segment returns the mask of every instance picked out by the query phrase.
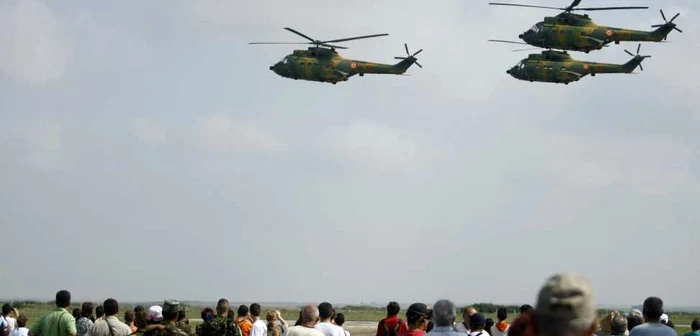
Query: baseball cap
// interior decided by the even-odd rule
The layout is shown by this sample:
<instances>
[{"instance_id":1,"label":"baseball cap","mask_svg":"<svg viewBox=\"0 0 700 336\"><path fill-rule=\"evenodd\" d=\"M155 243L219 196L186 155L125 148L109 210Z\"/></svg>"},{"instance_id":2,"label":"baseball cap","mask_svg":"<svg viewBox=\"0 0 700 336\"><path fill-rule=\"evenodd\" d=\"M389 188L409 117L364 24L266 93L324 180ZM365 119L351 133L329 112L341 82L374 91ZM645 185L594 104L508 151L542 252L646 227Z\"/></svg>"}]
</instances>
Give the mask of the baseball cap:
<instances>
[{"instance_id":1,"label":"baseball cap","mask_svg":"<svg viewBox=\"0 0 700 336\"><path fill-rule=\"evenodd\" d=\"M414 303L408 307L406 314L407 316L412 315L420 315L425 316L429 318L432 318L432 310L428 308L426 304L420 303Z\"/></svg>"},{"instance_id":2,"label":"baseball cap","mask_svg":"<svg viewBox=\"0 0 700 336\"><path fill-rule=\"evenodd\" d=\"M178 313L180 310L180 305L178 301L172 299L168 299L164 301L163 308L163 312L174 313Z\"/></svg>"},{"instance_id":3,"label":"baseball cap","mask_svg":"<svg viewBox=\"0 0 700 336\"><path fill-rule=\"evenodd\" d=\"M483 314L479 313L475 313L469 317L469 325L472 326L484 326L486 322L486 320Z\"/></svg>"},{"instance_id":4,"label":"baseball cap","mask_svg":"<svg viewBox=\"0 0 700 336\"><path fill-rule=\"evenodd\" d=\"M147 320L156 321L154 322L159 322L163 320L162 311L162 307L158 306L159 305L155 305L150 307L148 312L147 315Z\"/></svg>"},{"instance_id":5,"label":"baseball cap","mask_svg":"<svg viewBox=\"0 0 700 336\"><path fill-rule=\"evenodd\" d=\"M585 277L570 273L563 273L554 275L547 279L539 292L535 310L537 318L537 325L543 335L561 334L569 328L583 330L596 321L596 308L594 302L594 291L589 281Z\"/></svg>"},{"instance_id":6,"label":"baseball cap","mask_svg":"<svg viewBox=\"0 0 700 336\"><path fill-rule=\"evenodd\" d=\"M669 318L668 315L664 313L665 314L662 314L660 318L660 322L664 323L668 323Z\"/></svg>"}]
</instances>

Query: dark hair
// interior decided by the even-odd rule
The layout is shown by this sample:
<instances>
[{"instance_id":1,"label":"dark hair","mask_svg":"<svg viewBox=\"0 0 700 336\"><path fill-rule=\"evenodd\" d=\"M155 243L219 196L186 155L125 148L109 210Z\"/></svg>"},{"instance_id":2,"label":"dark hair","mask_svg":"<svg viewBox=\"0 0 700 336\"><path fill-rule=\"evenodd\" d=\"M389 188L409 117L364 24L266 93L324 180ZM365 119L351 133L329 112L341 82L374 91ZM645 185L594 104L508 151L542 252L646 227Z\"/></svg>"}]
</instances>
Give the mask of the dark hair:
<instances>
[{"instance_id":1,"label":"dark hair","mask_svg":"<svg viewBox=\"0 0 700 336\"><path fill-rule=\"evenodd\" d=\"M663 313L663 302L660 298L656 297L649 297L644 301L643 308L643 314L645 318L655 319L659 319Z\"/></svg>"},{"instance_id":2,"label":"dark hair","mask_svg":"<svg viewBox=\"0 0 700 336\"><path fill-rule=\"evenodd\" d=\"M335 319L336 325L341 326L343 325L345 321L345 317L343 313L337 313Z\"/></svg>"},{"instance_id":3,"label":"dark hair","mask_svg":"<svg viewBox=\"0 0 700 336\"><path fill-rule=\"evenodd\" d=\"M138 330L142 330L146 328L148 325L147 316L147 312L143 310L140 311L136 312L135 313L135 326L136 326Z\"/></svg>"},{"instance_id":4,"label":"dark hair","mask_svg":"<svg viewBox=\"0 0 700 336\"><path fill-rule=\"evenodd\" d=\"M12 310L12 306L8 303L5 303L2 307L2 315L5 316L9 314Z\"/></svg>"},{"instance_id":5,"label":"dark hair","mask_svg":"<svg viewBox=\"0 0 700 336\"><path fill-rule=\"evenodd\" d=\"M694 331L700 330L700 318L697 318L693 320L691 324L691 330Z\"/></svg>"},{"instance_id":6,"label":"dark hair","mask_svg":"<svg viewBox=\"0 0 700 336\"><path fill-rule=\"evenodd\" d=\"M261 307L258 303L254 303L250 305L250 312L252 316L259 317L261 312Z\"/></svg>"},{"instance_id":7,"label":"dark hair","mask_svg":"<svg viewBox=\"0 0 700 336\"><path fill-rule=\"evenodd\" d=\"M392 301L388 303L387 308L387 315L392 316L398 315L398 314L400 311L400 306L397 302L393 301Z\"/></svg>"},{"instance_id":8,"label":"dark hair","mask_svg":"<svg viewBox=\"0 0 700 336\"><path fill-rule=\"evenodd\" d=\"M318 305L319 315L320 319L327 319L331 317L333 313L333 309L332 305L328 302L322 302L322 303Z\"/></svg>"},{"instance_id":9,"label":"dark hair","mask_svg":"<svg viewBox=\"0 0 700 336\"><path fill-rule=\"evenodd\" d=\"M115 299L111 298L110 298L106 300L105 300L103 304L104 312L106 316L112 316L117 314L119 309L118 303Z\"/></svg>"},{"instance_id":10,"label":"dark hair","mask_svg":"<svg viewBox=\"0 0 700 336\"><path fill-rule=\"evenodd\" d=\"M20 315L17 319L17 327L26 327L28 319L27 318L25 315Z\"/></svg>"},{"instance_id":11,"label":"dark hair","mask_svg":"<svg viewBox=\"0 0 700 336\"><path fill-rule=\"evenodd\" d=\"M94 304L91 302L84 302L83 304L82 302L81 316L87 318L88 318L92 317L94 308Z\"/></svg>"},{"instance_id":12,"label":"dark hair","mask_svg":"<svg viewBox=\"0 0 700 336\"><path fill-rule=\"evenodd\" d=\"M432 330L434 326L434 323L431 319L428 324L426 329L426 333L430 332Z\"/></svg>"},{"instance_id":13,"label":"dark hair","mask_svg":"<svg viewBox=\"0 0 700 336\"><path fill-rule=\"evenodd\" d=\"M644 321L642 317L638 315L636 315L630 314L632 315L628 316L628 326L627 324L628 331L630 331L635 327L644 323Z\"/></svg>"},{"instance_id":14,"label":"dark hair","mask_svg":"<svg viewBox=\"0 0 700 336\"><path fill-rule=\"evenodd\" d=\"M242 317L247 315L249 311L248 307L245 305L240 305L238 308L237 315L238 313L238 317Z\"/></svg>"},{"instance_id":15,"label":"dark hair","mask_svg":"<svg viewBox=\"0 0 700 336\"><path fill-rule=\"evenodd\" d=\"M534 336L538 334L536 326L533 315L534 311L525 310L522 314L513 321L509 328L508 335L511 336ZM522 306L521 309L522 312Z\"/></svg>"},{"instance_id":16,"label":"dark hair","mask_svg":"<svg viewBox=\"0 0 700 336\"><path fill-rule=\"evenodd\" d=\"M134 311L133 309L134 314L138 314L140 312L145 311L145 310L144 306L140 305L137 305L134 309Z\"/></svg>"},{"instance_id":17,"label":"dark hair","mask_svg":"<svg viewBox=\"0 0 700 336\"><path fill-rule=\"evenodd\" d=\"M70 292L66 290L61 290L56 293L56 299L55 297L56 305L57 307L61 308L65 308L70 306L71 296Z\"/></svg>"},{"instance_id":18,"label":"dark hair","mask_svg":"<svg viewBox=\"0 0 700 336\"><path fill-rule=\"evenodd\" d=\"M95 309L95 314L96 318L104 317L105 311L102 305L98 305Z\"/></svg>"},{"instance_id":19,"label":"dark hair","mask_svg":"<svg viewBox=\"0 0 700 336\"><path fill-rule=\"evenodd\" d=\"M218 300L216 309L216 313L219 315L223 315L223 314L228 312L229 308L229 304L228 300L222 298Z\"/></svg>"},{"instance_id":20,"label":"dark hair","mask_svg":"<svg viewBox=\"0 0 700 336\"><path fill-rule=\"evenodd\" d=\"M520 314L526 313L527 312L533 311L534 309L531 305L527 304L524 304L520 306Z\"/></svg>"},{"instance_id":21,"label":"dark hair","mask_svg":"<svg viewBox=\"0 0 700 336\"><path fill-rule=\"evenodd\" d=\"M497 311L497 317L499 321L501 321L506 320L508 316L506 308L499 308Z\"/></svg>"},{"instance_id":22,"label":"dark hair","mask_svg":"<svg viewBox=\"0 0 700 336\"><path fill-rule=\"evenodd\" d=\"M295 323L295 326L301 325L302 324L303 308L299 313L298 318Z\"/></svg>"},{"instance_id":23,"label":"dark hair","mask_svg":"<svg viewBox=\"0 0 700 336\"><path fill-rule=\"evenodd\" d=\"M494 320L491 318L487 318L485 322L484 330L486 330L488 334L489 333L491 332L491 328L494 324Z\"/></svg>"},{"instance_id":24,"label":"dark hair","mask_svg":"<svg viewBox=\"0 0 700 336\"><path fill-rule=\"evenodd\" d=\"M165 309L162 313L163 317L163 320L171 321L177 319L179 312L179 311L174 312L170 311L165 311Z\"/></svg>"},{"instance_id":25,"label":"dark hair","mask_svg":"<svg viewBox=\"0 0 700 336\"><path fill-rule=\"evenodd\" d=\"M78 319L81 317L81 309L79 308L74 308L72 312L73 317L77 320Z\"/></svg>"},{"instance_id":26,"label":"dark hair","mask_svg":"<svg viewBox=\"0 0 700 336\"><path fill-rule=\"evenodd\" d=\"M203 321L207 321L208 319L209 318L213 318L214 312L213 308L207 307L201 311L201 318ZM207 314L209 314L209 317L207 317Z\"/></svg>"},{"instance_id":27,"label":"dark hair","mask_svg":"<svg viewBox=\"0 0 700 336\"><path fill-rule=\"evenodd\" d=\"M134 311L130 310L126 310L124 314L124 320L126 324L131 323L135 321L135 315Z\"/></svg>"},{"instance_id":28,"label":"dark hair","mask_svg":"<svg viewBox=\"0 0 700 336\"><path fill-rule=\"evenodd\" d=\"M178 316L177 320L180 321L186 318L186 311L183 309L178 312Z\"/></svg>"}]
</instances>

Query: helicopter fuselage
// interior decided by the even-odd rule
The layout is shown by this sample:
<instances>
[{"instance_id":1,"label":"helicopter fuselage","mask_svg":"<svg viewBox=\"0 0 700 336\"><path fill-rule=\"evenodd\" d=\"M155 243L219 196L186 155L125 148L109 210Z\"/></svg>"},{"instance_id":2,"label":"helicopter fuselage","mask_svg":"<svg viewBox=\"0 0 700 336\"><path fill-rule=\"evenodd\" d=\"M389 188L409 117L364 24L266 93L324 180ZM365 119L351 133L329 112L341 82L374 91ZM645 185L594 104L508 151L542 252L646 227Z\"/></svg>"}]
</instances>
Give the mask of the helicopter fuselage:
<instances>
[{"instance_id":1,"label":"helicopter fuselage","mask_svg":"<svg viewBox=\"0 0 700 336\"><path fill-rule=\"evenodd\" d=\"M269 68L278 75L286 78L299 79L313 81L334 83L346 81L354 75L375 74L403 74L414 61L405 60L395 65L386 64L362 61L343 58L334 50L323 48L310 48L307 50L295 50L293 53L286 56L280 61Z\"/></svg>"},{"instance_id":2,"label":"helicopter fuselage","mask_svg":"<svg viewBox=\"0 0 700 336\"><path fill-rule=\"evenodd\" d=\"M519 36L525 42L536 47L567 50L588 52L601 49L613 42L618 43L622 41L645 41L658 42L665 38L673 28L669 26L663 26L651 32L596 25L587 15L568 14L563 13L555 17L548 17L543 21L536 24L530 29Z\"/></svg>"}]
</instances>

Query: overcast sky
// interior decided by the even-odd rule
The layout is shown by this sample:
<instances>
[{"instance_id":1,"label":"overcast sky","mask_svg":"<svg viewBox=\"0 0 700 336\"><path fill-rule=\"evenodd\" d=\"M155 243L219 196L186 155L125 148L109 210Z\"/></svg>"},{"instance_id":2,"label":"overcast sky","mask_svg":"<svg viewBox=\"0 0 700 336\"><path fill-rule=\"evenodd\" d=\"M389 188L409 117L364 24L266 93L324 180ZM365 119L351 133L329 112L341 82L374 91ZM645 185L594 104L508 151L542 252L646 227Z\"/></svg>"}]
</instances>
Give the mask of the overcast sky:
<instances>
[{"instance_id":1,"label":"overcast sky","mask_svg":"<svg viewBox=\"0 0 700 336\"><path fill-rule=\"evenodd\" d=\"M275 0L253 1L72 1L4 0L0 2L0 216L3 255L0 297L52 298L57 289L70 289L76 299L160 300L169 297L185 300L215 300L222 296L236 301L431 302L444 297L460 302L532 303L546 276L566 270L586 275L593 282L600 304L640 304L648 295L660 295L668 305L696 305L700 294L696 247L700 233L700 107L698 54L700 50L700 3L696 0L614 1L615 5L649 5L649 10L596 12L592 16L600 24L648 30L663 21L658 11L661 7L685 33L672 32L668 44L643 43L641 53L651 55L640 74L591 76L569 86L521 82L504 72L528 54L510 52L519 46L488 43L487 38L511 39L554 11L489 6L485 0L382 1ZM320 40L388 32L390 36L344 43L343 57L393 63L407 42L411 52L424 48L409 76L369 75L334 85L280 78L267 69L297 46L248 46L249 41L303 41L281 28L290 26ZM614 63L626 63L638 45L629 42L590 54L572 53L575 58ZM566 7L568 0L528 2ZM581 6L610 5L611 1L587 0Z\"/></svg>"}]
</instances>

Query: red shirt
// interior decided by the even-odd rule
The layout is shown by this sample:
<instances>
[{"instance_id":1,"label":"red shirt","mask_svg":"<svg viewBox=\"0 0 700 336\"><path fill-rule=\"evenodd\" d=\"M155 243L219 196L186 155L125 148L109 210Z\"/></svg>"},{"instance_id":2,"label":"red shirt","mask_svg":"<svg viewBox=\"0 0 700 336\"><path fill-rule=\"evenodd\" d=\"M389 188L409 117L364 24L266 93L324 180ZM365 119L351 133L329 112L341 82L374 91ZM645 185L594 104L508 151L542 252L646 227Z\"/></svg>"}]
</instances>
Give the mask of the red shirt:
<instances>
[{"instance_id":1,"label":"red shirt","mask_svg":"<svg viewBox=\"0 0 700 336\"><path fill-rule=\"evenodd\" d=\"M407 330L402 333L401 333L397 336L424 336L425 334L425 332L421 330L416 329L414 330Z\"/></svg>"},{"instance_id":2,"label":"red shirt","mask_svg":"<svg viewBox=\"0 0 700 336\"><path fill-rule=\"evenodd\" d=\"M382 321L383 321L385 325L389 330L393 330L396 326L399 320L399 316L397 314L396 316L388 317L382 320L378 324L376 336L385 336L384 326L382 325ZM407 332L407 323L404 321L397 331L397 335Z\"/></svg>"}]
</instances>

